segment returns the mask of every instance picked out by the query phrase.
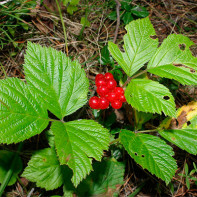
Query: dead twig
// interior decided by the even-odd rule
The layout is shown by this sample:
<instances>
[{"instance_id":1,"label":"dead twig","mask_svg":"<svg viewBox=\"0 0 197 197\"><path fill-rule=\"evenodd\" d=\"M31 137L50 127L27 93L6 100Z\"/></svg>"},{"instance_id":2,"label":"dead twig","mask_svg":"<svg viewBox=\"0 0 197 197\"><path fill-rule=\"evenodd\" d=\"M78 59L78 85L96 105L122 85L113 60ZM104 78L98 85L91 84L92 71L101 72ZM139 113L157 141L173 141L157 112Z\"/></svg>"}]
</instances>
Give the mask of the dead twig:
<instances>
[{"instance_id":1,"label":"dead twig","mask_svg":"<svg viewBox=\"0 0 197 197\"><path fill-rule=\"evenodd\" d=\"M113 42L115 43L117 38L119 26L120 26L120 8L121 4L120 4L119 0L115 0L116 2L116 6L117 20L116 28L114 37Z\"/></svg>"}]
</instances>

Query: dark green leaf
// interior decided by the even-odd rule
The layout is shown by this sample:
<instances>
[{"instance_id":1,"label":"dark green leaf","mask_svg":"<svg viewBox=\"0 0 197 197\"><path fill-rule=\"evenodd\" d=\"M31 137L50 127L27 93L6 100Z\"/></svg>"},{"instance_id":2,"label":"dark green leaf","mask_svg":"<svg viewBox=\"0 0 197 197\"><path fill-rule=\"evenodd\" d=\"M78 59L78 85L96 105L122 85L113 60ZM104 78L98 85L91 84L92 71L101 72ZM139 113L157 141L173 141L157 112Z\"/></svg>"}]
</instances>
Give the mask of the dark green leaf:
<instances>
[{"instance_id":1,"label":"dark green leaf","mask_svg":"<svg viewBox=\"0 0 197 197\"><path fill-rule=\"evenodd\" d=\"M2 183L3 182L5 177L6 177L6 175L11 166L13 159L15 155L13 152L11 152L4 150L0 150L0 183ZM22 162L19 156L15 156L18 158L16 158L16 162L15 162L16 164L13 169L13 175L11 177L10 182L9 180L8 186L12 185L16 182L18 174L22 171L23 165L22 167Z\"/></svg>"},{"instance_id":2,"label":"dark green leaf","mask_svg":"<svg viewBox=\"0 0 197 197\"><path fill-rule=\"evenodd\" d=\"M148 16L149 14L149 13L146 9L145 7L137 6L134 7L130 10L132 14L137 15L135 16L143 18Z\"/></svg>"}]
</instances>

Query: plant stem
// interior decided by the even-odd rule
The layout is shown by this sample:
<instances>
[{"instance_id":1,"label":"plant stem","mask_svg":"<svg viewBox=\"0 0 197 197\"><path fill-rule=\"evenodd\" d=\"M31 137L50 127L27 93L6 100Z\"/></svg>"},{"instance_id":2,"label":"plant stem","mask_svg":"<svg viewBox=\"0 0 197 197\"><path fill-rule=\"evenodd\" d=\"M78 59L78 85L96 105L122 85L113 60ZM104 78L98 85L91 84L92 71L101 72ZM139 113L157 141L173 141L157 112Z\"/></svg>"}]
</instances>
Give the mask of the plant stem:
<instances>
[{"instance_id":1,"label":"plant stem","mask_svg":"<svg viewBox=\"0 0 197 197\"><path fill-rule=\"evenodd\" d=\"M2 64L0 63L2 69L4 74L5 80L7 77L7 75L5 70Z\"/></svg>"},{"instance_id":2,"label":"plant stem","mask_svg":"<svg viewBox=\"0 0 197 197\"><path fill-rule=\"evenodd\" d=\"M140 187L136 187L138 188L130 195L128 196L130 197L134 197L139 193L146 183L148 181L143 182L143 183L138 186Z\"/></svg>"},{"instance_id":3,"label":"plant stem","mask_svg":"<svg viewBox=\"0 0 197 197\"><path fill-rule=\"evenodd\" d=\"M118 138L110 142L110 145L114 144L120 141L120 138Z\"/></svg>"},{"instance_id":4,"label":"plant stem","mask_svg":"<svg viewBox=\"0 0 197 197\"><path fill-rule=\"evenodd\" d=\"M56 2L58 9L61 21L63 29L65 42L66 48L66 53L68 57L68 50L67 39L66 30L63 19L61 10L59 4L58 0L56 0Z\"/></svg>"},{"instance_id":5,"label":"plant stem","mask_svg":"<svg viewBox=\"0 0 197 197\"><path fill-rule=\"evenodd\" d=\"M6 175L1 186L0 187L0 197L1 197L5 189L11 178L13 174L14 168L16 165L17 158L18 156L18 151L19 153L22 149L23 145L23 143L20 143L17 150L17 153L14 154L13 160L11 164L10 168L6 174Z\"/></svg>"},{"instance_id":6,"label":"plant stem","mask_svg":"<svg viewBox=\"0 0 197 197\"><path fill-rule=\"evenodd\" d=\"M144 70L140 72L132 77L129 77L122 87L124 87L133 79L147 72L147 68L146 70Z\"/></svg>"},{"instance_id":7,"label":"plant stem","mask_svg":"<svg viewBox=\"0 0 197 197\"><path fill-rule=\"evenodd\" d=\"M137 131L134 133L147 133L158 132L159 129L155 129L153 130L147 130Z\"/></svg>"}]
</instances>

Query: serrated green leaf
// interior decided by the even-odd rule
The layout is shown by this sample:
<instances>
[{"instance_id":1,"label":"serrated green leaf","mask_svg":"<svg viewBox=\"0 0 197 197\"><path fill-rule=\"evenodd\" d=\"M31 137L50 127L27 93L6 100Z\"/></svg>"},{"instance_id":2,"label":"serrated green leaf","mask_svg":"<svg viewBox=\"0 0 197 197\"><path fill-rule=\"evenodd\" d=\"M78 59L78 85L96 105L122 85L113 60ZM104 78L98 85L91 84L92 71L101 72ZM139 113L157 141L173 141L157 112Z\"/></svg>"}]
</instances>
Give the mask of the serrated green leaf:
<instances>
[{"instance_id":1,"label":"serrated green leaf","mask_svg":"<svg viewBox=\"0 0 197 197\"><path fill-rule=\"evenodd\" d=\"M180 82L181 84L186 85L197 85L197 72L192 72L194 71L188 68L182 67L178 67L168 64L170 65L164 65L150 69L147 71L149 72L159 76L167 78L176 80Z\"/></svg>"},{"instance_id":2,"label":"serrated green leaf","mask_svg":"<svg viewBox=\"0 0 197 197\"><path fill-rule=\"evenodd\" d=\"M25 169L22 175L24 177L33 182L35 182L38 187L44 188L47 190L52 190L57 188L61 186L63 183L67 185L68 189L70 186L70 190L74 189L74 186L72 189L72 185L70 180L72 176L72 171L65 165L61 166L59 163L55 150L52 148L47 148L38 151L34 153L31 159L28 163L28 165Z\"/></svg>"},{"instance_id":3,"label":"serrated green leaf","mask_svg":"<svg viewBox=\"0 0 197 197\"><path fill-rule=\"evenodd\" d=\"M148 65L148 69L151 69L157 67L167 65L177 65L181 64L188 67L195 69L197 69L197 58L193 56L189 48L191 46L194 44L188 37L182 35L172 34L171 34L164 40L162 44L157 50L155 54L150 61Z\"/></svg>"},{"instance_id":4,"label":"serrated green leaf","mask_svg":"<svg viewBox=\"0 0 197 197\"><path fill-rule=\"evenodd\" d=\"M77 191L76 193L80 196L87 196L85 197L98 195L101 196L113 196L118 193L119 193L119 190L120 186L124 183L123 178L124 178L125 164L121 162L117 162L114 158L109 160L104 160L101 162L97 162L93 164L93 167L94 171L78 186Z\"/></svg>"},{"instance_id":5,"label":"serrated green leaf","mask_svg":"<svg viewBox=\"0 0 197 197\"><path fill-rule=\"evenodd\" d=\"M126 26L127 33L124 37L124 53L120 51L120 50L117 45L111 42L109 42L109 50L114 59L116 60L126 73L128 76L132 76L135 73L142 67L144 66L144 64L150 60L154 54L157 48L158 44L158 39L153 39L150 37L156 35L155 31L148 17L143 19L139 19L131 22Z\"/></svg>"},{"instance_id":6,"label":"serrated green leaf","mask_svg":"<svg viewBox=\"0 0 197 197\"><path fill-rule=\"evenodd\" d=\"M13 162L13 157L15 156L14 154L13 152L5 151L6 150L1 150L0 153L0 183L2 184L5 178L7 173L11 166L12 160ZM17 157L16 160L15 164L16 164L13 169L13 173L9 182L8 181L8 186L12 185L16 182L18 174L22 171L23 165L22 167L22 162L19 156L16 156Z\"/></svg>"},{"instance_id":7,"label":"serrated green leaf","mask_svg":"<svg viewBox=\"0 0 197 197\"><path fill-rule=\"evenodd\" d=\"M170 116L175 117L175 106L174 99L172 95L167 88L158 82L153 81L148 79L133 79L129 84L127 88L126 87L125 95L127 102L130 104L139 111L155 113L161 114L162 110L163 111L165 115L169 115Z\"/></svg>"},{"instance_id":8,"label":"serrated green leaf","mask_svg":"<svg viewBox=\"0 0 197 197\"><path fill-rule=\"evenodd\" d=\"M197 129L189 129L185 128L187 129L180 129L168 130L160 131L159 134L164 138L177 146L182 149L185 150L190 153L196 155L197 153Z\"/></svg>"},{"instance_id":9,"label":"serrated green leaf","mask_svg":"<svg viewBox=\"0 0 197 197\"><path fill-rule=\"evenodd\" d=\"M30 89L25 83L21 81L17 78L8 78L0 81L0 143L7 143L7 144L20 142L25 140L35 135L41 133L45 129L48 124L48 116L46 108L44 107L40 98L35 94L34 90Z\"/></svg>"},{"instance_id":10,"label":"serrated green leaf","mask_svg":"<svg viewBox=\"0 0 197 197\"><path fill-rule=\"evenodd\" d=\"M146 169L155 175L163 180L168 184L171 180L174 175L177 168L176 162L174 158L172 157L174 153L173 154L172 148L159 138L158 137L147 134L143 134L139 133L137 134L131 131L127 130L123 130L120 134L120 138L121 142L131 157L139 164L145 169Z\"/></svg>"},{"instance_id":11,"label":"serrated green leaf","mask_svg":"<svg viewBox=\"0 0 197 197\"><path fill-rule=\"evenodd\" d=\"M51 129L55 136L55 143L58 156L59 156L60 164L66 164L73 170L73 174L72 181L76 187L82 179L86 177L87 173L88 175L92 169L91 163L93 158L100 161L102 156L103 150L106 150L108 148L109 140L109 135L108 130L103 128L102 126L95 122L91 120L79 120L75 121L72 121L64 123L60 122L53 122Z\"/></svg>"},{"instance_id":12,"label":"serrated green leaf","mask_svg":"<svg viewBox=\"0 0 197 197\"><path fill-rule=\"evenodd\" d=\"M25 57L25 66L24 66L26 77L27 83L33 87L42 98L45 102L48 109L50 111L59 118L62 119L63 117L73 113L74 112L85 104L87 100L87 95L89 83L84 71L80 66L77 61L71 61L66 55L59 51L55 50L51 48L42 47L39 45L28 42L28 45Z\"/></svg>"}]
</instances>

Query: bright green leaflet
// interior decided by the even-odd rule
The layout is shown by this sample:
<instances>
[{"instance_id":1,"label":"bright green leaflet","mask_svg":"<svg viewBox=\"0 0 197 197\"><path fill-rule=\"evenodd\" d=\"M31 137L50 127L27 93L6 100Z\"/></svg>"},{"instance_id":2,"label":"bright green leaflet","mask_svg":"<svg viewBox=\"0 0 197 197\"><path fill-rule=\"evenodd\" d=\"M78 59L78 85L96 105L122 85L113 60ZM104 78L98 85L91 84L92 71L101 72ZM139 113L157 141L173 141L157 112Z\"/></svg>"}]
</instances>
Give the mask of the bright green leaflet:
<instances>
[{"instance_id":1,"label":"bright green leaflet","mask_svg":"<svg viewBox=\"0 0 197 197\"><path fill-rule=\"evenodd\" d=\"M31 159L28 163L28 165L25 169L22 175L24 177L28 179L29 181L36 182L37 187L45 188L47 190L52 190L57 188L61 186L63 183L68 185L68 189L70 186L70 190L72 191L74 187L72 187L71 179L72 175L72 171L65 165L60 165L55 151L53 148L45 148L47 149L40 150L34 153Z\"/></svg>"},{"instance_id":2,"label":"bright green leaflet","mask_svg":"<svg viewBox=\"0 0 197 197\"><path fill-rule=\"evenodd\" d=\"M197 58L193 56L189 48L191 46L194 44L188 37L182 35L172 34L171 34L164 40L162 44L157 50L155 54L150 61L148 65L148 69L149 69L165 65L170 65L168 64L174 65L181 64L194 69L197 69Z\"/></svg>"},{"instance_id":3,"label":"bright green leaflet","mask_svg":"<svg viewBox=\"0 0 197 197\"><path fill-rule=\"evenodd\" d=\"M173 79L178 81L184 85L197 85L197 58L193 56L189 48L191 46L194 44L189 38L182 35L180 35L172 34L165 39L162 44L157 50L155 54L150 61L148 65L148 72L152 73L159 76L168 78Z\"/></svg>"},{"instance_id":4,"label":"bright green leaflet","mask_svg":"<svg viewBox=\"0 0 197 197\"><path fill-rule=\"evenodd\" d=\"M194 118L190 120L191 124L186 128L190 128L197 129L197 116L194 117Z\"/></svg>"},{"instance_id":5,"label":"bright green leaflet","mask_svg":"<svg viewBox=\"0 0 197 197\"><path fill-rule=\"evenodd\" d=\"M66 55L59 51L55 50L51 48L42 47L39 45L28 42L28 45L25 57L25 64L24 66L27 83L35 89L37 93L41 96L45 103L49 111L50 111L60 119L67 115L71 114L84 105L87 101L87 95L89 84L88 80L84 71L80 65L77 61L71 61Z\"/></svg>"},{"instance_id":6,"label":"bright green leaflet","mask_svg":"<svg viewBox=\"0 0 197 197\"><path fill-rule=\"evenodd\" d=\"M64 123L60 122L53 122L51 128L55 137L55 142L57 153L59 157L60 163L61 165L66 164L73 170L73 174L72 181L76 187L82 179L86 177L87 173L88 175L92 169L91 162L92 164L92 158L96 159L96 160L100 161L104 150L108 150L109 139L109 135L108 130L104 128L100 125L94 121L90 120L75 120L77 121L72 121Z\"/></svg>"},{"instance_id":7,"label":"bright green leaflet","mask_svg":"<svg viewBox=\"0 0 197 197\"><path fill-rule=\"evenodd\" d=\"M158 137L147 134L137 134L131 131L127 130L122 130L120 134L120 138L121 142L129 154L136 162L142 166L142 168L146 169L157 176L163 180L168 184L171 180L174 175L177 168L176 162L174 158L172 157L174 153L173 154L172 148L159 138Z\"/></svg>"},{"instance_id":8,"label":"bright green leaflet","mask_svg":"<svg viewBox=\"0 0 197 197\"><path fill-rule=\"evenodd\" d=\"M175 117L175 105L173 96L167 88L158 82L153 81L148 79L133 79L129 84L125 92L125 96L128 103L130 104L139 111L155 113L161 114L162 110L163 111L165 115L169 115L170 116Z\"/></svg>"},{"instance_id":9,"label":"bright green leaflet","mask_svg":"<svg viewBox=\"0 0 197 197\"><path fill-rule=\"evenodd\" d=\"M29 88L25 83L21 81L17 78L8 78L0 81L0 143L7 143L7 144L20 142L25 140L35 135L41 133L45 129L48 124L48 116L46 108L43 106L42 101L36 94L34 90Z\"/></svg>"},{"instance_id":10,"label":"bright green leaflet","mask_svg":"<svg viewBox=\"0 0 197 197\"><path fill-rule=\"evenodd\" d=\"M8 170L10 169L13 158L14 153L12 152L7 151L3 150L1 150L0 153L0 183L2 183L5 177ZM18 174L22 171L23 168L22 163L22 162L19 156L17 156L16 162L16 166L15 164L13 171L13 174L8 184L9 186L12 185L16 182Z\"/></svg>"},{"instance_id":11,"label":"bright green leaflet","mask_svg":"<svg viewBox=\"0 0 197 197\"><path fill-rule=\"evenodd\" d=\"M121 162L118 162L113 158L109 160L104 160L101 162L97 162L93 164L93 167L94 171L78 186L76 194L79 196L86 196L86 197L98 195L103 196L118 196L119 189L118 189L124 182L124 178L125 164Z\"/></svg>"},{"instance_id":12,"label":"bright green leaflet","mask_svg":"<svg viewBox=\"0 0 197 197\"><path fill-rule=\"evenodd\" d=\"M159 133L162 137L174 144L180 148L187 151L188 152L195 155L197 154L197 129L193 129L187 128L185 129L168 130L160 131Z\"/></svg>"},{"instance_id":13,"label":"bright green leaflet","mask_svg":"<svg viewBox=\"0 0 197 197\"><path fill-rule=\"evenodd\" d=\"M167 78L176 80L180 82L181 84L186 85L197 85L197 72L189 68L181 67L177 67L171 64L167 65L163 65L158 67L153 68L147 71L149 72L159 76Z\"/></svg>"},{"instance_id":14,"label":"bright green leaflet","mask_svg":"<svg viewBox=\"0 0 197 197\"><path fill-rule=\"evenodd\" d=\"M116 60L123 69L128 76L131 76L139 70L147 62L151 59L155 52L159 43L158 44L158 39L153 39L152 36L156 35L155 31L148 17L143 19L139 19L131 22L126 26L127 33L124 37L124 51L126 52L121 52L117 45L111 42L109 42L109 50L114 59Z\"/></svg>"}]
</instances>

